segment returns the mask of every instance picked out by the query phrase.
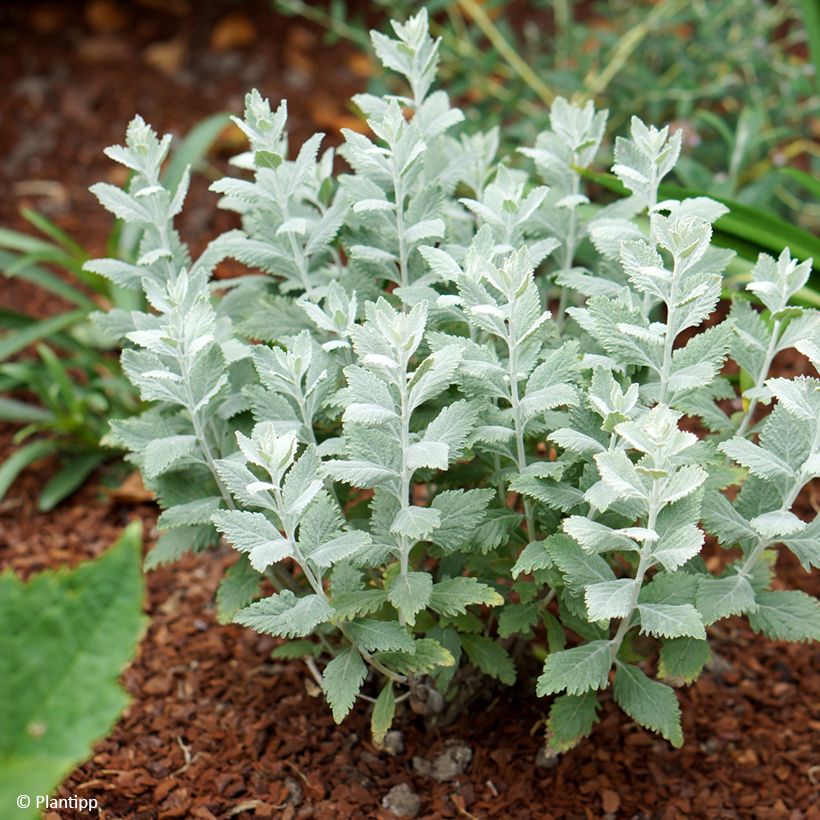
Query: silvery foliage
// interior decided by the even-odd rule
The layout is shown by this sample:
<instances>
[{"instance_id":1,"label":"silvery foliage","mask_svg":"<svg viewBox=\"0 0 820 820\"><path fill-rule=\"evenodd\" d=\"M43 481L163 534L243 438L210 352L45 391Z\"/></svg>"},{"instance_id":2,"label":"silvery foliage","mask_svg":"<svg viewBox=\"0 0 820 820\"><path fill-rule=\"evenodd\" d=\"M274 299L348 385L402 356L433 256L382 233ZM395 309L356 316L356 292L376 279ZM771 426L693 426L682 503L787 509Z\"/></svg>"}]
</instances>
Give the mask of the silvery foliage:
<instances>
[{"instance_id":1,"label":"silvery foliage","mask_svg":"<svg viewBox=\"0 0 820 820\"><path fill-rule=\"evenodd\" d=\"M162 505L161 536L147 563L157 565L226 539L240 554L216 595L220 617L284 639L279 657L302 657L324 689L337 721L347 715L370 675L382 683L373 711L373 735L381 741L399 702L424 683L455 699L467 664L510 685L517 675L511 649L544 625L549 646L537 694L551 697L548 742L564 750L592 731L604 688L633 719L678 745L683 741L674 687L693 682L709 658L706 626L731 615L745 615L755 631L782 640L820 638L820 606L805 593L771 589L776 548L786 546L808 570L820 564L820 529L792 511L800 489L820 473L820 380L769 378L771 363L779 351L794 347L819 366L820 324L817 312L790 304L809 276L810 262L761 256L725 320L716 310L731 253L711 245L712 225L726 210L711 199L662 200L658 188L680 154L680 135L633 120L629 137L617 139L613 170L632 195L604 208L588 201L580 171L596 163L607 113L557 99L549 128L520 158L497 161L498 132L454 135L462 115L434 85L438 49L422 11L388 37L372 35L379 59L408 82L408 96L356 97L372 136L345 130L341 152L351 171L334 177L332 151L319 156L320 134L289 158L284 102L275 111L256 91L248 94L244 118L235 120L251 145L234 163L246 174L214 183L224 206L241 213L242 227L216 238L195 261L173 227L188 185L166 191L158 174L168 147L137 117L110 156L134 172L127 192L106 184L93 189L105 207L143 232L136 264L99 259L88 268L147 295L150 311L111 312L99 320L124 340L123 366L149 407L135 419L112 422L112 436L126 446ZM708 570L701 556L707 532L732 552L719 573ZM214 267L228 255L255 271L228 281L212 278ZM731 359L740 367L741 397L724 364ZM657 675L647 675L642 659L657 650ZM555 320L547 307L551 296L559 298ZM264 578L276 591L260 598Z\"/></svg>"}]
</instances>

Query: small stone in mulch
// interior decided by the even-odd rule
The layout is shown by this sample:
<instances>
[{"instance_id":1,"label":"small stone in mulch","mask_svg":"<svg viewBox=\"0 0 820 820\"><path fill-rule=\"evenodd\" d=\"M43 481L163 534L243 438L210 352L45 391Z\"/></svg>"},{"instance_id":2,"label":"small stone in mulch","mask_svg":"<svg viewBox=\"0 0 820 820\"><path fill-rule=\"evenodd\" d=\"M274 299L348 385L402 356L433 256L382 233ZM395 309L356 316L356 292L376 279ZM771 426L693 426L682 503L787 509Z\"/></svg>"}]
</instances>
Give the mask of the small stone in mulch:
<instances>
[{"instance_id":1,"label":"small stone in mulch","mask_svg":"<svg viewBox=\"0 0 820 820\"><path fill-rule=\"evenodd\" d=\"M413 770L420 776L432 779L440 783L451 781L464 773L472 759L473 753L470 747L459 741L450 741L444 750L431 761L424 758L413 757Z\"/></svg>"},{"instance_id":2,"label":"small stone in mulch","mask_svg":"<svg viewBox=\"0 0 820 820\"><path fill-rule=\"evenodd\" d=\"M405 749L404 737L402 732L398 730L390 730L385 735L382 745L382 749L387 753L393 756L396 756L404 753Z\"/></svg>"},{"instance_id":3,"label":"small stone in mulch","mask_svg":"<svg viewBox=\"0 0 820 820\"><path fill-rule=\"evenodd\" d=\"M420 810L421 804L419 796L404 782L391 788L382 801L383 807L398 817L406 817L413 818L417 816Z\"/></svg>"}]
</instances>

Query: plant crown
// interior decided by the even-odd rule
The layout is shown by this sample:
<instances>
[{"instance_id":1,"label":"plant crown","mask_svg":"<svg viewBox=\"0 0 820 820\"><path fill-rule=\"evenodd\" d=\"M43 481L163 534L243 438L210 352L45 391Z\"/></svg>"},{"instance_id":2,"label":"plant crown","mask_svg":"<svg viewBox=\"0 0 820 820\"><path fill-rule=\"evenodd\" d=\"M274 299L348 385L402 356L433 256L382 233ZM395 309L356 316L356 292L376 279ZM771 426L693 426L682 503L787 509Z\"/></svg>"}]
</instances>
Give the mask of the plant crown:
<instances>
[{"instance_id":1,"label":"plant crown","mask_svg":"<svg viewBox=\"0 0 820 820\"><path fill-rule=\"evenodd\" d=\"M149 312L114 310L97 318L105 330L124 340L123 368L150 408L139 417L111 423L111 438L127 449L161 504L160 539L146 561L150 568L227 540L241 554L216 593L219 617L283 639L277 656L305 658L339 722L377 681L372 728L380 743L401 699L435 691L432 709L454 701L475 669L510 686L526 667L526 645L547 630L537 694L551 697L547 736L554 749L567 749L592 730L605 688L631 718L679 746L683 739L675 687L695 681L710 656L706 627L727 616L745 615L755 632L799 642L820 638L820 605L806 593L772 589L777 547L786 546L808 570L820 562L820 525L791 511L801 488L820 473L820 382L816 377L768 378L774 356L789 347L820 363L820 316L790 302L809 277L810 262L761 255L743 291L731 293L731 312L718 309L732 252L712 245L712 225L727 209L708 198L658 201L658 186L679 159L681 134L632 119L629 136L615 140L613 171L632 195L602 207L589 202L582 172L596 162L608 113L557 98L550 112L551 127L519 155L498 160L499 131L457 136L461 113L435 84L438 50L423 10L387 36L373 33L373 47L384 66L407 79L406 97L357 95L370 135L346 129L340 153L351 170L336 176L334 150L319 153L322 134L289 151L284 102L274 111L256 90L248 94L241 127L251 147L232 162L244 173L213 183L223 207L240 213L242 228L217 236L195 260L173 226L187 191L187 173L173 190L162 185L159 171L169 147L137 116L109 156L134 172L127 190L100 183L92 189L106 209L143 231L138 261L97 260L88 269L147 296ZM708 568L701 555L708 533L727 551L720 570ZM225 257L258 271L222 280L212 274ZM276 591L260 598L265 577Z\"/></svg>"}]
</instances>

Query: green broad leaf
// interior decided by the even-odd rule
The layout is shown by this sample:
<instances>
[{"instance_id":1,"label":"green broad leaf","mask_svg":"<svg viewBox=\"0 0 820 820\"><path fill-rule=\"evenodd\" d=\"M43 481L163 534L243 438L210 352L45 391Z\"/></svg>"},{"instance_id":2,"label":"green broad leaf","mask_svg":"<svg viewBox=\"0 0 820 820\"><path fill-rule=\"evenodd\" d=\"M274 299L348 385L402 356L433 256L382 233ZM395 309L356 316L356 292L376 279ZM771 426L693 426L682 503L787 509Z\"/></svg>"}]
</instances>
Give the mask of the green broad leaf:
<instances>
[{"instance_id":1,"label":"green broad leaf","mask_svg":"<svg viewBox=\"0 0 820 820\"><path fill-rule=\"evenodd\" d=\"M585 587L585 600L590 620L594 622L607 620L611 618L623 618L628 616L632 610L634 597L636 590L636 579L623 578L589 585Z\"/></svg>"},{"instance_id":2,"label":"green broad leaf","mask_svg":"<svg viewBox=\"0 0 820 820\"><path fill-rule=\"evenodd\" d=\"M700 614L696 608L690 604L675 605L661 604L639 604L638 609L641 620L641 633L659 637L669 638L688 637L705 640L706 636L705 629Z\"/></svg>"},{"instance_id":3,"label":"green broad leaf","mask_svg":"<svg viewBox=\"0 0 820 820\"><path fill-rule=\"evenodd\" d=\"M460 636L462 646L469 659L481 672L508 685L512 685L516 679L516 670L512 659L504 648L498 643L492 639L481 635L468 633Z\"/></svg>"},{"instance_id":4,"label":"green broad leaf","mask_svg":"<svg viewBox=\"0 0 820 820\"><path fill-rule=\"evenodd\" d=\"M749 622L755 633L761 633L772 639L800 642L820 641L820 601L801 591L790 591L768 591L758 593L756 597L757 609L749 614Z\"/></svg>"},{"instance_id":5,"label":"green broad leaf","mask_svg":"<svg viewBox=\"0 0 820 820\"><path fill-rule=\"evenodd\" d=\"M612 643L608 640L598 640L569 649L550 654L545 661L544 669L537 682L536 693L540 696L559 693L565 690L569 695L579 695L591 690L603 689L608 686L610 669L612 664Z\"/></svg>"},{"instance_id":6,"label":"green broad leaf","mask_svg":"<svg viewBox=\"0 0 820 820\"><path fill-rule=\"evenodd\" d=\"M136 522L128 526L108 552L73 569L42 572L24 583L9 571L0 576L0 726L0 805L12 807L19 794L40 795L50 794L72 770L90 756L94 744L108 732L130 699L117 679L131 660L147 620L142 613L144 583L141 567L141 525ZM7 816L39 817L37 809L27 810L3 809Z\"/></svg>"},{"instance_id":7,"label":"green broad leaf","mask_svg":"<svg viewBox=\"0 0 820 820\"><path fill-rule=\"evenodd\" d=\"M368 590L346 591L334 595L332 602L335 612L335 618L341 621L350 620L356 617L372 614L378 611L387 601L386 591L379 589L366 589Z\"/></svg>"},{"instance_id":8,"label":"green broad leaf","mask_svg":"<svg viewBox=\"0 0 820 820\"><path fill-rule=\"evenodd\" d=\"M267 567L293 554L293 548L289 541L283 537L274 524L261 513L242 510L219 510L213 514L212 519L214 525L237 550L248 555L252 567L262 573Z\"/></svg>"},{"instance_id":9,"label":"green broad leaf","mask_svg":"<svg viewBox=\"0 0 820 820\"><path fill-rule=\"evenodd\" d=\"M381 747L387 732L391 727L395 715L396 701L392 682L388 681L381 691L375 702L371 718L371 731L374 745Z\"/></svg>"},{"instance_id":10,"label":"green broad leaf","mask_svg":"<svg viewBox=\"0 0 820 820\"><path fill-rule=\"evenodd\" d=\"M474 605L499 606L504 603L503 597L490 586L470 577L456 577L434 584L431 593L428 606L441 615L452 616L465 613L467 606Z\"/></svg>"},{"instance_id":11,"label":"green broad leaf","mask_svg":"<svg viewBox=\"0 0 820 820\"><path fill-rule=\"evenodd\" d=\"M271 654L271 659L284 660L296 660L320 655L322 651L321 645L305 639L306 640L291 640L275 648Z\"/></svg>"},{"instance_id":12,"label":"green broad leaf","mask_svg":"<svg viewBox=\"0 0 820 820\"><path fill-rule=\"evenodd\" d=\"M432 576L425 572L409 572L405 574L398 574L389 585L387 591L387 599L403 616L408 624L413 626L416 614L427 607L431 599L433 584Z\"/></svg>"},{"instance_id":13,"label":"green broad leaf","mask_svg":"<svg viewBox=\"0 0 820 820\"><path fill-rule=\"evenodd\" d=\"M322 678L322 688L331 707L333 716L336 723L340 723L350 711L360 690L367 673L367 668L358 651L352 647L342 651L325 666Z\"/></svg>"},{"instance_id":14,"label":"green broad leaf","mask_svg":"<svg viewBox=\"0 0 820 820\"><path fill-rule=\"evenodd\" d=\"M436 508L410 505L399 510L390 528L391 533L409 538L413 541L426 540L441 523L441 514Z\"/></svg>"},{"instance_id":15,"label":"green broad leaf","mask_svg":"<svg viewBox=\"0 0 820 820\"><path fill-rule=\"evenodd\" d=\"M498 630L500 638L507 638L514 634L520 634L526 637L532 637L532 629L539 620L540 610L540 601L534 601L529 603L508 604L500 611L498 626Z\"/></svg>"},{"instance_id":16,"label":"green broad leaf","mask_svg":"<svg viewBox=\"0 0 820 820\"><path fill-rule=\"evenodd\" d=\"M414 642L407 630L394 621L382 621L370 619L353 621L346 625L345 632L356 645L368 652L387 651L398 651L413 654L415 651Z\"/></svg>"},{"instance_id":17,"label":"green broad leaf","mask_svg":"<svg viewBox=\"0 0 820 820\"><path fill-rule=\"evenodd\" d=\"M708 626L720 619L733 615L739 615L755 610L757 605L754 590L746 577L736 574L720 578L703 577L699 579L695 605L702 615L704 624Z\"/></svg>"},{"instance_id":18,"label":"green broad leaf","mask_svg":"<svg viewBox=\"0 0 820 820\"><path fill-rule=\"evenodd\" d=\"M380 652L374 656L380 661L401 674L422 674L429 673L439 667L449 668L455 665L455 659L452 653L437 641L431 638L415 639L413 653L399 652Z\"/></svg>"},{"instance_id":19,"label":"green broad leaf","mask_svg":"<svg viewBox=\"0 0 820 820\"><path fill-rule=\"evenodd\" d=\"M594 725L598 720L598 712L601 704L593 691L588 691L581 695L560 695L552 702L547 723L548 735L548 745L553 749L559 752L565 752L576 746L579 741L589 735Z\"/></svg>"},{"instance_id":20,"label":"green broad leaf","mask_svg":"<svg viewBox=\"0 0 820 820\"><path fill-rule=\"evenodd\" d=\"M217 621L222 624L232 623L234 617L239 610L249 605L260 593L262 575L251 566L248 556L242 555L239 560L228 569L217 590L216 597Z\"/></svg>"},{"instance_id":21,"label":"green broad leaf","mask_svg":"<svg viewBox=\"0 0 820 820\"><path fill-rule=\"evenodd\" d=\"M673 683L681 682L689 684L699 677L705 665L709 661L711 654L708 641L685 637L664 640L659 655L658 676Z\"/></svg>"},{"instance_id":22,"label":"green broad leaf","mask_svg":"<svg viewBox=\"0 0 820 820\"><path fill-rule=\"evenodd\" d=\"M642 726L660 734L676 748L683 746L683 737L680 722L680 707L674 691L671 687L652 680L635 666L618 664L613 690L614 699L625 712Z\"/></svg>"},{"instance_id":23,"label":"green broad leaf","mask_svg":"<svg viewBox=\"0 0 820 820\"><path fill-rule=\"evenodd\" d=\"M553 561L546 547L546 541L533 541L527 545L518 557L511 571L514 579L523 574L530 574L536 570L549 568L553 565Z\"/></svg>"},{"instance_id":24,"label":"green broad leaf","mask_svg":"<svg viewBox=\"0 0 820 820\"><path fill-rule=\"evenodd\" d=\"M285 590L256 602L236 613L232 621L253 629L259 633L288 638L304 637L309 634L320 624L330 620L334 616L334 611L325 598L315 594L309 594L299 598L289 590Z\"/></svg>"}]
</instances>

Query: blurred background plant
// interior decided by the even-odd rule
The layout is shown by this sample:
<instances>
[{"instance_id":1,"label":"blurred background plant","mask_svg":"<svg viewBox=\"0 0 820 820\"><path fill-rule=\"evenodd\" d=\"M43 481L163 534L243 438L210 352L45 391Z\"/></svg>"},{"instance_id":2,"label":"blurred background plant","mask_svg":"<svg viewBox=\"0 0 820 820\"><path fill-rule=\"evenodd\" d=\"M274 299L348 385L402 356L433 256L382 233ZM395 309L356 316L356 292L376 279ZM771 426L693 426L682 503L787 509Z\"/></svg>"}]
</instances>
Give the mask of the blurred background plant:
<instances>
[{"instance_id":1,"label":"blurred background plant","mask_svg":"<svg viewBox=\"0 0 820 820\"><path fill-rule=\"evenodd\" d=\"M18 277L69 303L70 307L48 318L38 318L23 310L0 309L0 421L20 425L13 438L17 448L0 466L0 500L23 470L39 459L55 456L59 465L40 492L37 505L41 511L50 510L76 490L104 462L117 457L117 451L101 444L111 418L127 417L139 410L139 401L127 379L122 376L118 360L118 344L95 327L90 315L101 308L136 309L142 307L142 297L138 293L112 285L108 279L82 269L91 254L51 221L35 211L25 209L21 212L36 234L0 227L0 270L6 278ZM202 121L179 143L165 169L163 180L175 190L189 165L197 168L228 122L225 114L217 114ZM139 255L140 235L116 222L108 238L106 252L113 258L132 263Z\"/></svg>"},{"instance_id":2,"label":"blurred background plant","mask_svg":"<svg viewBox=\"0 0 820 820\"><path fill-rule=\"evenodd\" d=\"M818 93L818 64L820 48L820 14L816 0L549 0L430 0L434 34L442 38L442 77L474 128L505 123L504 136L515 145L530 144L547 123L547 106L556 95L591 100L610 111L608 133L622 133L633 113L652 123L672 122L684 131L686 148L675 179L681 185L767 210L811 231L820 227L816 177L820 164L820 97ZM324 26L329 40L344 38L365 48L370 27L386 28L387 18L407 16L418 5L410 0L376 0L368 4L333 0L317 3L300 0L272 0L277 11L303 17ZM385 90L385 78L375 75L370 86L374 94Z\"/></svg>"}]
</instances>

